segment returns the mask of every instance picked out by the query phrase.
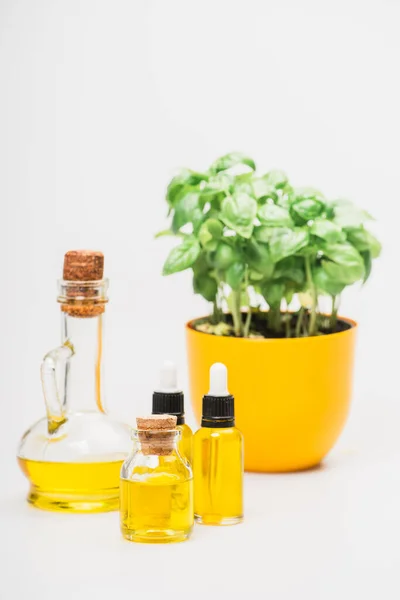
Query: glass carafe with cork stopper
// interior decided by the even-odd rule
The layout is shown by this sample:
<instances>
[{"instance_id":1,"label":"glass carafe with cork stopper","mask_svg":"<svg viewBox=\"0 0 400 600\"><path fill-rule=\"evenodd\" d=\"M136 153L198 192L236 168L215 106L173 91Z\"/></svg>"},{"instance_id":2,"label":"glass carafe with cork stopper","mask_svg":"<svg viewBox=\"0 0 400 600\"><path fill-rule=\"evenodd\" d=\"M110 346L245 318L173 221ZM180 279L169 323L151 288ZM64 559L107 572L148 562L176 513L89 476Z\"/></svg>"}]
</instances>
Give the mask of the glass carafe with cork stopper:
<instances>
[{"instance_id":1,"label":"glass carafe with cork stopper","mask_svg":"<svg viewBox=\"0 0 400 600\"><path fill-rule=\"evenodd\" d=\"M47 416L32 426L23 436L18 451L18 460L22 470L30 482L28 502L41 509L75 512L99 512L119 509L119 478L121 466L128 453L130 445L130 428L107 415L104 403L103 376L103 340L105 309L107 301L108 280L103 278L104 258L100 252L88 251L70 251L65 254L63 278L59 283L58 301L61 307L61 322L62 328L61 345L48 353L42 362L41 375Z\"/></svg>"},{"instance_id":2,"label":"glass carafe with cork stopper","mask_svg":"<svg viewBox=\"0 0 400 600\"><path fill-rule=\"evenodd\" d=\"M187 460L182 457L179 451L179 440L182 432L176 429L177 418L173 415L153 415L137 419L137 428L132 434L134 445L133 453L127 458L121 470L121 488L120 509L121 529L123 537L129 541L149 543L167 543L184 541L190 536L194 522L193 505L193 481L191 468Z\"/></svg>"}]
</instances>

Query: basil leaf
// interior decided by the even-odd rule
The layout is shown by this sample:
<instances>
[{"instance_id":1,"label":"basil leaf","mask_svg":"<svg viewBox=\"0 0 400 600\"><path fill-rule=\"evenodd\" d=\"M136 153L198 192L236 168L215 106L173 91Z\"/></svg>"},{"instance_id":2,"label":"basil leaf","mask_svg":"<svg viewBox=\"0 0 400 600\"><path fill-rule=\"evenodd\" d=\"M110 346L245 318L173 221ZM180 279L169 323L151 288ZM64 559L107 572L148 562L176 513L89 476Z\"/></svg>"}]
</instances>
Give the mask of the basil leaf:
<instances>
[{"instance_id":1,"label":"basil leaf","mask_svg":"<svg viewBox=\"0 0 400 600\"><path fill-rule=\"evenodd\" d=\"M247 262L252 269L262 274L267 278L271 277L274 269L274 265L267 245L256 242L253 238L252 238L246 246L244 251Z\"/></svg>"},{"instance_id":2,"label":"basil leaf","mask_svg":"<svg viewBox=\"0 0 400 600\"><path fill-rule=\"evenodd\" d=\"M298 200L293 203L290 208L291 215L296 222L307 222L316 218L323 212L324 208L324 203L317 199L307 198Z\"/></svg>"},{"instance_id":3,"label":"basil leaf","mask_svg":"<svg viewBox=\"0 0 400 600\"><path fill-rule=\"evenodd\" d=\"M253 160L245 155L241 153L233 152L219 158L211 165L210 169L210 173L218 173L224 171L233 167L237 165L245 165L252 169L252 171L256 171L256 166Z\"/></svg>"},{"instance_id":4,"label":"basil leaf","mask_svg":"<svg viewBox=\"0 0 400 600\"><path fill-rule=\"evenodd\" d=\"M295 254L308 244L309 238L308 232L303 230L294 230L282 228L278 228L271 236L269 246L273 262L277 262L291 255Z\"/></svg>"},{"instance_id":5,"label":"basil leaf","mask_svg":"<svg viewBox=\"0 0 400 600\"><path fill-rule=\"evenodd\" d=\"M195 293L203 296L206 300L211 302L214 301L217 294L218 288L216 280L208 274L201 274L199 275L194 275L193 282L193 288Z\"/></svg>"},{"instance_id":6,"label":"basil leaf","mask_svg":"<svg viewBox=\"0 0 400 600\"><path fill-rule=\"evenodd\" d=\"M280 206L273 204L265 204L259 208L258 213L258 217L261 223L271 227L275 226L288 227L293 226L293 222L291 218L288 210Z\"/></svg>"},{"instance_id":7,"label":"basil leaf","mask_svg":"<svg viewBox=\"0 0 400 600\"><path fill-rule=\"evenodd\" d=\"M173 207L179 198L185 190L190 192L190 186L194 186L202 181L207 179L209 177L205 174L199 173L188 169L183 169L172 179L167 188L166 197L168 204Z\"/></svg>"},{"instance_id":8,"label":"basil leaf","mask_svg":"<svg viewBox=\"0 0 400 600\"><path fill-rule=\"evenodd\" d=\"M221 222L216 219L212 218L205 221L201 226L198 235L199 240L203 248L210 251L216 250L218 243L222 236L223 226Z\"/></svg>"},{"instance_id":9,"label":"basil leaf","mask_svg":"<svg viewBox=\"0 0 400 600\"><path fill-rule=\"evenodd\" d=\"M163 267L163 275L169 275L186 269L192 266L196 262L201 250L199 242L193 237L186 237L180 245L172 249Z\"/></svg>"},{"instance_id":10,"label":"basil leaf","mask_svg":"<svg viewBox=\"0 0 400 600\"><path fill-rule=\"evenodd\" d=\"M363 282L364 284L368 280L371 273L372 267L372 259L371 252L367 250L360 253L363 259L364 263L365 273Z\"/></svg>"},{"instance_id":11,"label":"basil leaf","mask_svg":"<svg viewBox=\"0 0 400 600\"><path fill-rule=\"evenodd\" d=\"M283 279L298 286L302 286L305 282L304 260L297 257L291 256L277 263L274 270L274 279Z\"/></svg>"},{"instance_id":12,"label":"basil leaf","mask_svg":"<svg viewBox=\"0 0 400 600\"><path fill-rule=\"evenodd\" d=\"M281 302L285 294L285 287L283 283L277 282L272 282L261 287L261 291L263 296L267 302L270 308L276 309L280 307Z\"/></svg>"},{"instance_id":13,"label":"basil leaf","mask_svg":"<svg viewBox=\"0 0 400 600\"><path fill-rule=\"evenodd\" d=\"M322 260L322 266L324 270L332 279L344 284L350 285L364 278L365 272L364 262L358 251L348 242L343 244L337 244L325 245L323 248L323 254L330 260Z\"/></svg>"},{"instance_id":14,"label":"basil leaf","mask_svg":"<svg viewBox=\"0 0 400 600\"><path fill-rule=\"evenodd\" d=\"M240 262L236 262L231 265L226 272L226 283L233 289L239 289L240 285L243 280L245 272L245 265Z\"/></svg>"},{"instance_id":15,"label":"basil leaf","mask_svg":"<svg viewBox=\"0 0 400 600\"><path fill-rule=\"evenodd\" d=\"M348 241L360 252L367 251L371 252L371 258L376 258L380 255L381 249L381 245L375 236L368 231L363 228L348 228L344 231L346 231Z\"/></svg>"},{"instance_id":16,"label":"basil leaf","mask_svg":"<svg viewBox=\"0 0 400 600\"><path fill-rule=\"evenodd\" d=\"M203 214L202 205L200 199L200 195L197 191L196 193L187 193L179 199L175 207L172 225L172 229L175 233L179 231L181 227L182 227L188 223L192 223L195 229L199 225L203 218Z\"/></svg>"},{"instance_id":17,"label":"basil leaf","mask_svg":"<svg viewBox=\"0 0 400 600\"><path fill-rule=\"evenodd\" d=\"M326 219L320 218L316 218L313 222L310 228L310 233L330 243L342 242L346 240L346 235L342 231L340 227L334 223Z\"/></svg>"},{"instance_id":18,"label":"basil leaf","mask_svg":"<svg viewBox=\"0 0 400 600\"><path fill-rule=\"evenodd\" d=\"M357 207L351 202L347 200L336 200L331 203L334 214L334 222L342 228L353 228L351 227L359 228L366 220L372 220L371 215L365 211Z\"/></svg>"},{"instance_id":19,"label":"basil leaf","mask_svg":"<svg viewBox=\"0 0 400 600\"><path fill-rule=\"evenodd\" d=\"M277 189L284 188L288 182L288 178L286 174L282 171L278 170L272 170L266 174L263 178L270 185Z\"/></svg>"},{"instance_id":20,"label":"basil leaf","mask_svg":"<svg viewBox=\"0 0 400 600\"><path fill-rule=\"evenodd\" d=\"M335 296L339 294L344 290L345 284L339 282L334 279L321 267L316 267L313 271L313 281L319 293L323 293L328 295Z\"/></svg>"},{"instance_id":21,"label":"basil leaf","mask_svg":"<svg viewBox=\"0 0 400 600\"><path fill-rule=\"evenodd\" d=\"M241 259L240 251L236 248L227 243L220 241L217 246L216 251L211 254L211 258L213 266L218 270L224 271L233 263Z\"/></svg>"},{"instance_id":22,"label":"basil leaf","mask_svg":"<svg viewBox=\"0 0 400 600\"><path fill-rule=\"evenodd\" d=\"M229 227L241 236L248 239L251 237L253 231L253 227L254 220L257 214L257 202L247 194L243 193L235 193L231 196L228 196L223 200L221 208L221 220Z\"/></svg>"}]
</instances>

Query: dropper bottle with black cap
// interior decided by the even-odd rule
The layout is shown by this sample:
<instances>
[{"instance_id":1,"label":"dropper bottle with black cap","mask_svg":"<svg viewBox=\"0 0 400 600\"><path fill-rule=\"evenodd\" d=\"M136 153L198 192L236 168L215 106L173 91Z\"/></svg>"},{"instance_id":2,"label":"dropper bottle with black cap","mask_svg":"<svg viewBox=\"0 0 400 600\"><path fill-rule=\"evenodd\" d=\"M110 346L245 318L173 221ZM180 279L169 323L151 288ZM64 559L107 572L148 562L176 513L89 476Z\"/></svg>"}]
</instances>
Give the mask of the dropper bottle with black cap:
<instances>
[{"instance_id":1,"label":"dropper bottle with black cap","mask_svg":"<svg viewBox=\"0 0 400 600\"><path fill-rule=\"evenodd\" d=\"M160 371L160 380L159 389L153 393L152 415L163 414L169 414L177 417L177 429L181 431L181 437L178 443L178 450L183 458L187 459L190 464L192 464L192 452L193 434L191 428L185 423L184 402L184 394L177 386L177 370L175 364L169 361L165 361Z\"/></svg>"},{"instance_id":2,"label":"dropper bottle with black cap","mask_svg":"<svg viewBox=\"0 0 400 600\"><path fill-rule=\"evenodd\" d=\"M228 392L227 383L227 367L221 363L214 363L210 370L210 392L203 397L203 405L201 427L194 435L193 473L194 477L194 506L195 518L198 523L210 525L230 525L240 523L243 519L243 437L240 431L235 427L234 408L234 397Z\"/></svg>"}]
</instances>

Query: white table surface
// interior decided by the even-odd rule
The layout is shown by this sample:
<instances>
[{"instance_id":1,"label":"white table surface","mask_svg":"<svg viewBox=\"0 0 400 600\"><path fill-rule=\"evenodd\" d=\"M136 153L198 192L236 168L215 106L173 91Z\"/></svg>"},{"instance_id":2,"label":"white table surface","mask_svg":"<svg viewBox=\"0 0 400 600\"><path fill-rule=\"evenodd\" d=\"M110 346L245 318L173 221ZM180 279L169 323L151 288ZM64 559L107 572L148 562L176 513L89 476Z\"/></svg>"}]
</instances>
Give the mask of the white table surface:
<instances>
[{"instance_id":1,"label":"white table surface","mask_svg":"<svg viewBox=\"0 0 400 600\"><path fill-rule=\"evenodd\" d=\"M400 552L399 545L400 523L400 453L395 435L381 438L378 446L355 441L351 446L345 438L318 469L296 474L274 475L247 474L245 478L245 522L238 526L219 528L196 526L190 542L168 545L141 545L124 541L119 534L118 513L91 515L66 515L39 511L28 506L23 498L27 488L22 477L0 500L1 561L0 600L27 598L45 600L53 598L81 600L91 598L98 600L121 597L174 599L179 598L263 598L295 600L302 598L309 600L375 599L394 600L400 599Z\"/></svg>"}]
</instances>

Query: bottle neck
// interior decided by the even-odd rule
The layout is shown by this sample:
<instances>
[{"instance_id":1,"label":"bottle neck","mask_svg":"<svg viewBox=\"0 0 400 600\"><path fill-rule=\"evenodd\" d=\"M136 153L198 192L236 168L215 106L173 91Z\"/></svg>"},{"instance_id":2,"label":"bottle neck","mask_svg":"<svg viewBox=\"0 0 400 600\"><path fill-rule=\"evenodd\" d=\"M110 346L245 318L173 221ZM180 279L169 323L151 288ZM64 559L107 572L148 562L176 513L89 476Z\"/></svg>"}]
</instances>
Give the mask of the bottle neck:
<instances>
[{"instance_id":1,"label":"bottle neck","mask_svg":"<svg viewBox=\"0 0 400 600\"><path fill-rule=\"evenodd\" d=\"M96 411L105 412L103 381L103 360L104 312L95 316L85 317L72 316L67 312L61 312L62 338L62 345L68 345L72 350L72 355L66 364L65 383L65 393L64 398L66 412L77 412Z\"/></svg>"},{"instance_id":2,"label":"bottle neck","mask_svg":"<svg viewBox=\"0 0 400 600\"><path fill-rule=\"evenodd\" d=\"M177 451L177 443L181 436L181 432L175 429L173 430L133 430L132 435L134 442L134 451L149 456L157 456L161 457L170 455Z\"/></svg>"}]
</instances>

